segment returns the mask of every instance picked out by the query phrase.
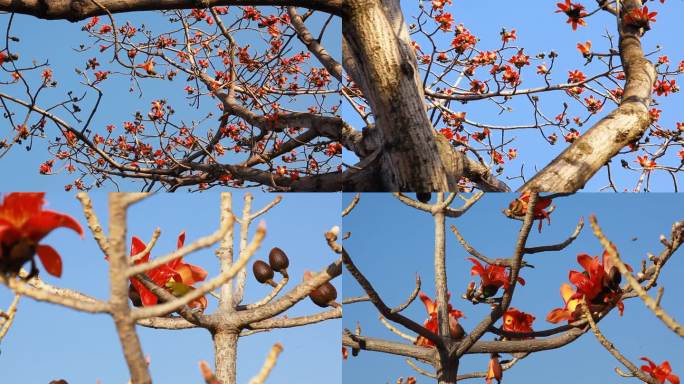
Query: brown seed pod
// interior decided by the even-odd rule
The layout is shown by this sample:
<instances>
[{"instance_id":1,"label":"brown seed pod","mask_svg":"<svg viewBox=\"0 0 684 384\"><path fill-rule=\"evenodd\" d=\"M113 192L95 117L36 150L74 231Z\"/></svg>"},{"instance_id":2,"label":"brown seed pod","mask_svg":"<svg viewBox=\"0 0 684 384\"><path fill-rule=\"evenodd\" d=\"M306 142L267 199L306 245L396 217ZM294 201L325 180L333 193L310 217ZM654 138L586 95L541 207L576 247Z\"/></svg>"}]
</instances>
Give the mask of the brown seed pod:
<instances>
[{"instance_id":1,"label":"brown seed pod","mask_svg":"<svg viewBox=\"0 0 684 384\"><path fill-rule=\"evenodd\" d=\"M324 308L330 305L337 297L337 292L334 286L331 283L327 282L315 289L309 296L312 301L317 305Z\"/></svg>"},{"instance_id":2,"label":"brown seed pod","mask_svg":"<svg viewBox=\"0 0 684 384\"><path fill-rule=\"evenodd\" d=\"M269 263L272 269L279 272L285 276L287 275L287 269L289 265L289 260L285 252L281 248L275 247L270 250L269 256Z\"/></svg>"},{"instance_id":3,"label":"brown seed pod","mask_svg":"<svg viewBox=\"0 0 684 384\"><path fill-rule=\"evenodd\" d=\"M257 281L263 284L266 283L272 284L272 279L274 276L274 272L270 265L261 260L256 260L253 265L253 273Z\"/></svg>"}]
</instances>

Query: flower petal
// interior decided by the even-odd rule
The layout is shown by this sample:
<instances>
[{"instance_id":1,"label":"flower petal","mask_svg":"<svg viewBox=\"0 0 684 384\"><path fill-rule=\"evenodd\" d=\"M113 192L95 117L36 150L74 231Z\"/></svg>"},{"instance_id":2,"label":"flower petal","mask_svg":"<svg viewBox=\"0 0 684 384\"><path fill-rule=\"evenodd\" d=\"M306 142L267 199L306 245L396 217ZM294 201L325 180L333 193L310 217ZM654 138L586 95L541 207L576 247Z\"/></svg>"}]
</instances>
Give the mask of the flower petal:
<instances>
[{"instance_id":1,"label":"flower petal","mask_svg":"<svg viewBox=\"0 0 684 384\"><path fill-rule=\"evenodd\" d=\"M574 289L568 284L567 283L563 283L560 288L560 290L561 296L566 304L570 301L571 298L575 293Z\"/></svg>"},{"instance_id":2,"label":"flower petal","mask_svg":"<svg viewBox=\"0 0 684 384\"><path fill-rule=\"evenodd\" d=\"M84 233L82 228L78 222L71 216L52 211L42 211L30 217L22 226L21 231L34 241L38 242L53 230L60 227L68 228L73 230L83 237Z\"/></svg>"},{"instance_id":3,"label":"flower petal","mask_svg":"<svg viewBox=\"0 0 684 384\"><path fill-rule=\"evenodd\" d=\"M419 297L424 304L427 312L429 314L435 313L436 311L436 306L432 299L428 297L425 293L421 292L419 292Z\"/></svg>"},{"instance_id":4,"label":"flower petal","mask_svg":"<svg viewBox=\"0 0 684 384\"><path fill-rule=\"evenodd\" d=\"M136 290L137 290L140 296L143 306L148 306L155 305L158 300L157 296L155 295L149 290L138 280L134 278L129 279Z\"/></svg>"},{"instance_id":5,"label":"flower petal","mask_svg":"<svg viewBox=\"0 0 684 384\"><path fill-rule=\"evenodd\" d=\"M13 244L18 241L20 237L20 233L12 226L4 223L0 219L0 244Z\"/></svg>"},{"instance_id":6,"label":"flower petal","mask_svg":"<svg viewBox=\"0 0 684 384\"><path fill-rule=\"evenodd\" d=\"M556 308L547 314L546 319L547 321L555 324L565 320L570 320L571 318L571 314L566 310L562 308Z\"/></svg>"},{"instance_id":7,"label":"flower petal","mask_svg":"<svg viewBox=\"0 0 684 384\"><path fill-rule=\"evenodd\" d=\"M592 265L594 260L590 255L586 254L582 253L584 254L579 254L577 255L577 259L578 263L582 266L584 270L589 271L593 270L592 269Z\"/></svg>"},{"instance_id":8,"label":"flower petal","mask_svg":"<svg viewBox=\"0 0 684 384\"><path fill-rule=\"evenodd\" d=\"M185 231L182 231L179 235L177 243L177 248L179 249L183 247L185 240L185 235L186 235Z\"/></svg>"},{"instance_id":9,"label":"flower petal","mask_svg":"<svg viewBox=\"0 0 684 384\"><path fill-rule=\"evenodd\" d=\"M481 277L485 274L485 270L482 264L476 259L471 257L467 259L469 260L475 264L471 269L471 275L480 275Z\"/></svg>"},{"instance_id":10,"label":"flower petal","mask_svg":"<svg viewBox=\"0 0 684 384\"><path fill-rule=\"evenodd\" d=\"M147 246L139 237L133 236L131 244L131 248L130 255L131 257L139 254L145 250ZM149 260L149 253L147 253L135 262L135 264L138 264L146 262Z\"/></svg>"},{"instance_id":11,"label":"flower petal","mask_svg":"<svg viewBox=\"0 0 684 384\"><path fill-rule=\"evenodd\" d=\"M2 204L0 204L0 218L6 218L17 226L21 225L25 222L32 216L40 212L44 202L44 192L18 192L5 195Z\"/></svg>"},{"instance_id":12,"label":"flower petal","mask_svg":"<svg viewBox=\"0 0 684 384\"><path fill-rule=\"evenodd\" d=\"M47 245L38 245L36 248L36 252L44 267L47 272L52 275L56 277L61 277L62 271L62 261L60 255L51 246Z\"/></svg>"}]
</instances>

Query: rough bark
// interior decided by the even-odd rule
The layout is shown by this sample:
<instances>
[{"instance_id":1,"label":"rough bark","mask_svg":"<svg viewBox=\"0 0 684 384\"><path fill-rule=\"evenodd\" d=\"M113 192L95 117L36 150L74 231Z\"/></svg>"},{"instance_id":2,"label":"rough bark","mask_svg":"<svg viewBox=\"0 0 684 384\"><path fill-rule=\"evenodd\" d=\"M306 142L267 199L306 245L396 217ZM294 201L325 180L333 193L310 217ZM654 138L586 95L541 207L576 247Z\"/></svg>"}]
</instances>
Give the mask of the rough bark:
<instances>
[{"instance_id":1,"label":"rough bark","mask_svg":"<svg viewBox=\"0 0 684 384\"><path fill-rule=\"evenodd\" d=\"M239 336L239 331L235 330L220 330L213 334L214 347L215 351L215 366L216 370L215 374L220 381L220 382L229 384L236 383L236 375L237 347Z\"/></svg>"},{"instance_id":2,"label":"rough bark","mask_svg":"<svg viewBox=\"0 0 684 384\"><path fill-rule=\"evenodd\" d=\"M126 194L118 193L111 193L110 198L110 217L109 224L110 232L109 245L110 287L111 298L110 302L112 314L122 346L125 359L128 366L132 383L151 384L152 382L138 336L135 330L135 321L130 315L131 310L128 301L128 280L124 272L128 265L126 253L126 239L127 207Z\"/></svg>"},{"instance_id":3,"label":"rough bark","mask_svg":"<svg viewBox=\"0 0 684 384\"><path fill-rule=\"evenodd\" d=\"M372 109L375 124L363 130L363 142L351 148L363 161L355 166L361 168L344 179L344 191L436 191L457 190L460 177L468 177L485 191L509 191L508 186L493 177L487 167L468 158L464 153L456 151L442 136L435 133L424 105L424 93L416 59L403 15L398 1L368 1L352 0L349 4L343 26L343 62L347 72L361 90ZM365 158L377 151L377 158L369 161Z\"/></svg>"},{"instance_id":4,"label":"rough bark","mask_svg":"<svg viewBox=\"0 0 684 384\"><path fill-rule=\"evenodd\" d=\"M422 102L424 95L417 81L418 72L415 57L408 42L405 21L392 16L400 16L402 12L387 10L381 1L349 0L347 16L343 24L343 33L347 47L346 52L354 58L345 61L353 60L359 67L350 74L361 77L354 80L361 88L373 111L376 133L382 146L381 156L378 160L380 164L382 183L387 190L398 191L416 190L427 191L439 191L448 189L450 181L439 155L432 127ZM391 7L398 7L398 2L386 2Z\"/></svg>"},{"instance_id":5,"label":"rough bark","mask_svg":"<svg viewBox=\"0 0 684 384\"><path fill-rule=\"evenodd\" d=\"M141 11L204 8L212 6L224 6L228 5L243 6L270 5L275 6L294 6L308 8L340 15L342 8L343 0L99 0L100 5L112 13L119 13ZM45 19L64 19L74 22L98 15L105 15L105 11L92 0L0 0L0 11L12 12L30 15Z\"/></svg>"}]
</instances>

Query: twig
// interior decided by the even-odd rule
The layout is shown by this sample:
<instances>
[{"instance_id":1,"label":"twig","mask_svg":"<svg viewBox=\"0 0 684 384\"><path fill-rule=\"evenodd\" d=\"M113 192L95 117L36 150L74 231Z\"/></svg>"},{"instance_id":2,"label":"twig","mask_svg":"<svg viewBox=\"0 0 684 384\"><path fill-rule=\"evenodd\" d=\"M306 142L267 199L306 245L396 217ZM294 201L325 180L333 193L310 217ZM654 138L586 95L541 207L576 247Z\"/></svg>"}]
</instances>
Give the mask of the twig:
<instances>
[{"instance_id":1,"label":"twig","mask_svg":"<svg viewBox=\"0 0 684 384\"><path fill-rule=\"evenodd\" d=\"M249 384L263 384L276 364L278 357L283 349L282 345L279 343L275 343L268 354L264 363L259 373L254 377L250 380Z\"/></svg>"}]
</instances>

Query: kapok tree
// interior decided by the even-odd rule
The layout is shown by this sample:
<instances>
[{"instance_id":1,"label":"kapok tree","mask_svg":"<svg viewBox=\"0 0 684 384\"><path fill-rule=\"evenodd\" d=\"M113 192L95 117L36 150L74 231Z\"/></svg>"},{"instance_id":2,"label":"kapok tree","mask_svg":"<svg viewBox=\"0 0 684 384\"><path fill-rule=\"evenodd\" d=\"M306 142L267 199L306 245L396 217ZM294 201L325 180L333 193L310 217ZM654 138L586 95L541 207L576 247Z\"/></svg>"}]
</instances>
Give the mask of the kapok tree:
<instances>
[{"instance_id":1,"label":"kapok tree","mask_svg":"<svg viewBox=\"0 0 684 384\"><path fill-rule=\"evenodd\" d=\"M679 4L638 0L557 2L554 15L553 3L491 4L492 12L505 12L509 8L534 10L535 16L544 11L558 19L558 30L540 30L546 37L581 28L595 31L596 39L578 42L576 57L559 57L556 45L549 45L547 51L533 52L525 48L525 37L517 34L515 28L502 28L488 21L488 14L478 14L476 19L459 17L459 8L466 2L446 0L404 2L349 0L343 26L344 66L353 83L343 90L353 112L344 117L351 127L343 129L342 143L361 160L345 179L346 191L451 191L475 188L485 191L507 191L514 187L522 191L572 192L581 189L603 166L607 168L606 189L649 189L649 176L660 171L671 178L676 191L684 159L682 136L684 123L661 125L659 102L680 91L675 78L684 72L684 60L669 57L649 36L650 29L677 27L656 24L656 16ZM554 151L559 146L567 147L547 164L510 164L518 155ZM467 28L477 23L501 29L500 41L481 40ZM615 183L615 174L624 172L626 183ZM656 48L650 52L643 49L641 40ZM569 71L556 69L560 66L575 66ZM596 18L609 14L607 23ZM545 41L557 44L554 38Z\"/></svg>"},{"instance_id":2,"label":"kapok tree","mask_svg":"<svg viewBox=\"0 0 684 384\"><path fill-rule=\"evenodd\" d=\"M640 297L648 308L679 337L683 337L682 328L660 305L663 291L661 286L655 299L647 292L655 287L668 261L684 242L684 221L673 223L670 237L661 236L662 251L643 260L640 268L632 268L622 260L617 248L604 234L595 216L590 217L591 228L604 251L601 257L582 254L577 255L578 268L569 272L569 283L562 283L560 289L565 305L547 312L546 320L553 324L568 322L553 328L539 330L533 314L525 312L524 303L517 299L516 308L511 306L514 296L525 283L525 268L531 267L525 256L543 252L559 252L574 242L584 227L582 217L566 241L552 245L528 246L527 241L534 222L548 220L555 207L551 205L554 195L542 197L535 193L516 198L503 212L509 219L522 221L510 258L491 258L477 250L477 245L468 242L454 224L449 227L472 261L471 275L479 278L479 284L473 281L463 284L464 292L461 297L472 304L488 306L491 310L471 329L466 329L458 322L468 311L452 306L447 284L446 218L460 218L482 197L482 193L463 198L464 204L459 207L451 207L457 195L438 193L433 204L421 203L397 192L396 197L410 207L431 215L434 219L434 257L424 261L434 263L435 299L421 292L421 279L417 275L415 289L401 305L390 307L353 260L369 256L362 253L353 256L343 247L343 262L350 275L365 292L364 296L344 298L343 304L348 305L369 301L379 313L381 322L392 332L410 343L392 341L363 333L364 324L357 322L356 329L345 329L343 335L344 358L349 358L349 348L355 357L362 360L367 353L381 353L403 357L418 374L443 384L476 378L485 378L488 384L494 379L501 383L503 373L531 354L566 346L592 331L598 340L624 367L615 371L623 377L632 377L651 384L668 382L678 384L679 380L667 361L657 364L645 356L641 359L649 364L639 367L601 332L597 324L616 308L622 316L626 299ZM460 372L460 362L469 354L483 354L491 356L487 368L477 372ZM421 323L401 313L419 297L427 311L427 320ZM350 213L359 200L358 196L344 213ZM416 377L409 377L405 383L416 383ZM493 335L495 340L483 340L487 335ZM502 360L506 354L512 355L510 359ZM396 383L404 384L401 377Z\"/></svg>"},{"instance_id":3,"label":"kapok tree","mask_svg":"<svg viewBox=\"0 0 684 384\"><path fill-rule=\"evenodd\" d=\"M287 291L289 258L283 249L274 248L269 252L268 263L259 259L252 266L254 277L258 282L271 284L273 288L265 297L253 303L242 303L247 282L251 279L248 264L266 236L265 222L260 223L250 241L249 234L253 222L276 206L281 200L280 196L258 210L252 210L252 195L245 194L242 215L233 212L231 193L221 193L219 228L213 233L185 245L185 232L178 237L178 249L165 255L150 258L162 230L157 228L147 243L134 236L129 251L126 243L127 214L129 207L147 197L145 193L114 193L109 195L109 215L108 234L102 227L88 195L83 192L78 194L89 231L108 261L110 293L109 300L101 300L75 290L54 286L43 281L35 258L40 260L45 272L59 278L63 265L59 252L40 241L55 228L66 227L84 236L83 227L71 216L43 209L44 193L9 193L0 204L0 281L16 294L8 312L0 312L0 339L6 334L13 320L20 297L26 297L89 313L109 314L115 324L132 383L151 383L152 379L136 330L137 325L158 329L177 330L202 327L211 335L215 353L215 373L206 362L200 362L201 372L207 383L218 384L236 383L238 344L239 338L266 331L303 326L341 317L341 305L335 302L337 293L330 281L341 274L341 259L337 259L321 271L305 273L303 280ZM206 270L183 260L189 254L216 245L220 273L210 279ZM265 382L284 346L276 342L268 354L262 368L250 382L256 384ZM289 317L286 312L307 297L326 311L303 316ZM337 245L333 242L339 227L335 226L319 240L326 241L334 251ZM213 313L204 313L208 305L208 293L219 301ZM29 272L21 267L30 263ZM68 268L68 259L63 268Z\"/></svg>"},{"instance_id":4,"label":"kapok tree","mask_svg":"<svg viewBox=\"0 0 684 384\"><path fill-rule=\"evenodd\" d=\"M64 172L73 176L64 189L87 190L124 179L137 181L141 190L188 188L194 190L219 186L242 187L259 186L278 191L324 191L341 189L341 154L338 86L342 67L332 56L339 45L336 18L341 6L333 1L288 2L276 1L179 1L165 2L96 0L92 1L0 2L7 33L0 54L3 90L0 99L7 128L0 135L0 156L24 146L29 151L37 140L47 140L49 153L38 154L46 159L39 169L30 171L48 175ZM61 57L46 57L21 45L23 36L13 34L17 13L44 19L62 19L82 23L82 35L64 36L62 42L76 50ZM61 60L74 64L79 84L60 81L71 74L54 71L50 65ZM160 14L145 12L143 18L117 13L160 10ZM42 20L21 18L21 23L50 23ZM118 87L128 84L130 94L122 96ZM141 101L126 111L128 101L137 98ZM330 41L334 44L331 54L323 45Z\"/></svg>"}]
</instances>

